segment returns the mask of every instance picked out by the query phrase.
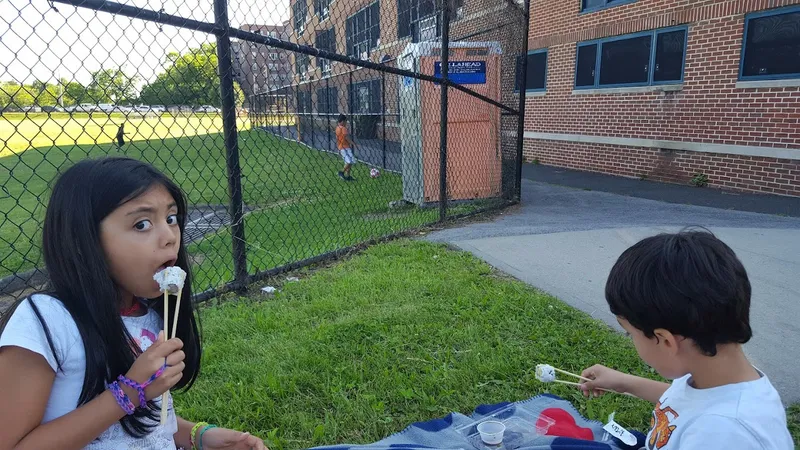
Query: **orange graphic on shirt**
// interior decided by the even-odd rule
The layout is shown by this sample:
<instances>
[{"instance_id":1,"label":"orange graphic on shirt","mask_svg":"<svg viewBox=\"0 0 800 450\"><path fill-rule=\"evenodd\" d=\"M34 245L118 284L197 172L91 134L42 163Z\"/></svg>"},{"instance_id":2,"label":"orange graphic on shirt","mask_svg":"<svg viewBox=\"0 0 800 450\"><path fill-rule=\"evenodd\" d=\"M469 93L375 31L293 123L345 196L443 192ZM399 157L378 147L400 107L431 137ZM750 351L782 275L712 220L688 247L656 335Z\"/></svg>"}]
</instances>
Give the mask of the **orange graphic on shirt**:
<instances>
[{"instance_id":1,"label":"orange graphic on shirt","mask_svg":"<svg viewBox=\"0 0 800 450\"><path fill-rule=\"evenodd\" d=\"M673 415L673 420L680 415L670 407L662 408L659 401L656 405L651 418L651 433L648 445L648 450L654 450L663 448L668 444L672 433L678 427L669 424L670 420L667 414L669 413Z\"/></svg>"}]
</instances>

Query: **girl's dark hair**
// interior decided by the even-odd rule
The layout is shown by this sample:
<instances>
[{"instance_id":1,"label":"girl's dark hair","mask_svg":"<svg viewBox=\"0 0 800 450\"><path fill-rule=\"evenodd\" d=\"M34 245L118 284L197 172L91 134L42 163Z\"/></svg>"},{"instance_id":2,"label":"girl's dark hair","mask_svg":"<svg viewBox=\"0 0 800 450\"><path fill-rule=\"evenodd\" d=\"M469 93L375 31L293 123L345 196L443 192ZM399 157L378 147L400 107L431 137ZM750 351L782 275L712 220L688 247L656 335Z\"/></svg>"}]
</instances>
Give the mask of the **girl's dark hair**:
<instances>
[{"instance_id":1,"label":"girl's dark hair","mask_svg":"<svg viewBox=\"0 0 800 450\"><path fill-rule=\"evenodd\" d=\"M347 117L343 114L340 114L338 117L338 123L343 123L347 121Z\"/></svg>"},{"instance_id":2,"label":"girl's dark hair","mask_svg":"<svg viewBox=\"0 0 800 450\"><path fill-rule=\"evenodd\" d=\"M49 278L48 294L60 300L73 318L81 335L86 355L86 368L84 382L77 407L87 403L105 390L105 383L114 381L118 375L125 374L138 356L138 348L124 325L120 312L121 300L119 289L113 280L100 239L100 222L122 204L139 196L155 185L163 185L174 198L178 210L179 226L183 240L187 210L186 200L180 188L162 173L147 163L128 158L108 157L78 162L63 173L53 187L43 226L43 255ZM191 291L192 279L185 246L181 244L176 264L187 273L182 295L177 336L183 341L186 367L176 389L189 389L199 373L201 355L200 329L195 317ZM124 417L120 422L130 436L141 437L153 431L144 422L145 417L158 421L159 410L151 400L146 408L138 408L134 415ZM50 332L32 298L27 297L44 329L50 347L60 370L61 362L52 341ZM163 302L153 298L148 304L163 318ZM0 319L0 334L4 328L20 300ZM168 317L175 317L172 310Z\"/></svg>"},{"instance_id":3,"label":"girl's dark hair","mask_svg":"<svg viewBox=\"0 0 800 450\"><path fill-rule=\"evenodd\" d=\"M751 287L745 268L730 247L707 231L686 230L675 234L663 234L644 239L626 250L613 266L606 284L605 295L612 313L623 318L650 338L654 337L654 330L660 328L693 340L700 350L707 356L716 356L718 344L747 343L752 336L749 314L751 295Z\"/></svg>"}]
</instances>

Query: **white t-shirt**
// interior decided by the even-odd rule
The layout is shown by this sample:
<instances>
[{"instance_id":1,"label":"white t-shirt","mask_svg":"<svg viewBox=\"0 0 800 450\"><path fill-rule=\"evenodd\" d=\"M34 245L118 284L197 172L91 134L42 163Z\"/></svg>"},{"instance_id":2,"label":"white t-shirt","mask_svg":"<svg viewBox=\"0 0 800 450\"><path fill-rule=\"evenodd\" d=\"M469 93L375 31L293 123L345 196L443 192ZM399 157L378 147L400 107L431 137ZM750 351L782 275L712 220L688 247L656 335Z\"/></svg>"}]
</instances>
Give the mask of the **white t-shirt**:
<instances>
[{"instance_id":1,"label":"white t-shirt","mask_svg":"<svg viewBox=\"0 0 800 450\"><path fill-rule=\"evenodd\" d=\"M691 375L676 379L665 392L656 406L651 419L651 430L645 443L646 450L794 450L794 445L788 431L785 412L778 393L760 370L761 379L706 389L696 389L689 384Z\"/></svg>"},{"instance_id":2,"label":"white t-shirt","mask_svg":"<svg viewBox=\"0 0 800 450\"><path fill-rule=\"evenodd\" d=\"M47 423L76 409L83 384L86 366L85 349L76 324L67 310L59 300L45 295L33 295L33 300L47 326L61 366L60 371L43 329L28 300L23 301L14 312L0 338L0 347L15 346L27 349L43 356L55 373L55 378L42 422ZM177 431L177 422L172 403L172 399L169 395L168 420L164 426L160 426L148 435L140 439L129 436L118 421L84 449L93 450L116 450L175 449L174 435ZM160 317L151 309L142 317L122 317L128 331L142 350L146 350L156 339L162 328ZM160 406L160 396L154 401Z\"/></svg>"}]
</instances>

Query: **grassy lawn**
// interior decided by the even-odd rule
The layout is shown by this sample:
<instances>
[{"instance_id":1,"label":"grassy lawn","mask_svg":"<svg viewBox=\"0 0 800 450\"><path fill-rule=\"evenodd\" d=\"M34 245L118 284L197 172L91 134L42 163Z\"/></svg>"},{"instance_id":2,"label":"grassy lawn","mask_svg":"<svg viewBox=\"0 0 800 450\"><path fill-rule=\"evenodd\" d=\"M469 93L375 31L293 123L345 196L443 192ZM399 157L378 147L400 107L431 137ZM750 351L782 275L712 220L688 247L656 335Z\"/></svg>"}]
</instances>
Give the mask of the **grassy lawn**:
<instances>
[{"instance_id":1,"label":"grassy lawn","mask_svg":"<svg viewBox=\"0 0 800 450\"><path fill-rule=\"evenodd\" d=\"M629 341L593 319L519 282L503 278L469 254L450 251L441 245L402 240L374 247L353 258L317 272L302 272L300 282L287 284L275 299L260 302L257 295L204 308L202 315L205 337L205 363L196 387L178 398L181 415L248 430L270 439L273 449L298 449L316 445L347 442L368 443L386 437L413 422L442 416L453 410L469 414L477 404L521 400L548 390L576 402L589 417L600 420L616 409L619 422L632 428L647 429L651 407L646 402L615 395L588 402L570 387L545 386L536 380L532 370L537 363L550 363L576 372L597 361L644 376L653 376L637 356Z\"/></svg>"},{"instance_id":2,"label":"grassy lawn","mask_svg":"<svg viewBox=\"0 0 800 450\"><path fill-rule=\"evenodd\" d=\"M375 442L415 422L432 419L456 411L468 414L479 404L521 400L548 391L572 401L586 417L603 421L612 410L622 425L647 432L652 404L620 395L587 400L571 387L542 384L535 379L533 369L537 363L548 363L576 372L596 362L642 376L659 378L638 359L630 340L554 298L497 273L471 255L424 242L401 240L373 247L355 257L316 272L299 272L300 282L286 284L274 299L264 300L257 292L202 307L205 356L201 376L191 391L178 395L178 410L184 417L245 429L267 439L274 450L299 449L319 445ZM795 442L800 442L800 407L788 409Z\"/></svg>"},{"instance_id":3,"label":"grassy lawn","mask_svg":"<svg viewBox=\"0 0 800 450\"><path fill-rule=\"evenodd\" d=\"M369 178L367 166L358 166L354 169L355 183L344 183L335 176L342 162L336 155L321 152L254 130L244 130L239 133L244 202L250 210L245 221L250 273L279 266L377 237L435 221L438 213L433 209L413 209L394 212L388 210L388 202L402 198L402 182L399 175L387 173L376 179ZM116 129L115 117L102 116L109 122L101 128L97 125L101 119L84 115L84 124L67 116L66 141L92 139L103 142L36 147L0 158L0 178L7 180L0 195L0 277L40 265L40 230L50 186L60 170L82 159L107 155L125 155L148 161L166 172L185 190L191 204L228 205L224 146L218 116L180 117L165 116L129 123L126 129L136 138L148 135L150 139L133 140L120 151L108 139ZM196 287L198 291L217 286L232 279L231 236L226 228L193 244L190 249L197 266ZM99 127L75 138L82 126L91 123ZM61 127L44 114L44 129ZM453 212L465 212L470 206L461 206ZM18 141L22 133L16 133L10 141ZM34 143L41 137L28 135ZM35 129L29 122L24 127Z\"/></svg>"}]
</instances>

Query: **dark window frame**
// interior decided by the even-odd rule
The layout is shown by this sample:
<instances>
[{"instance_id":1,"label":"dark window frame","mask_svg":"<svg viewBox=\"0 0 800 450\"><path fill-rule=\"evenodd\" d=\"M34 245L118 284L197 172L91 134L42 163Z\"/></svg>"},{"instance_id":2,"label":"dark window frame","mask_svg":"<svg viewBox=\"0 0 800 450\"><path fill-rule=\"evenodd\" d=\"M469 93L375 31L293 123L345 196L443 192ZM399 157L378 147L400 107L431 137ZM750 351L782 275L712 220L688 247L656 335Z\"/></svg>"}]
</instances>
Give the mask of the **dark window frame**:
<instances>
[{"instance_id":1,"label":"dark window frame","mask_svg":"<svg viewBox=\"0 0 800 450\"><path fill-rule=\"evenodd\" d=\"M546 92L547 88L548 69L549 59L549 48L540 48L542 49L529 50L526 57L527 59L532 55L544 53L545 54L544 77L544 88L538 88L528 89L526 85L526 80L520 80L521 76L519 62L522 58L521 54L517 59L517 64L515 74L514 93L520 93L520 86L525 86L525 93L540 92ZM530 63L526 69L530 70Z\"/></svg>"},{"instance_id":2,"label":"dark window frame","mask_svg":"<svg viewBox=\"0 0 800 450\"><path fill-rule=\"evenodd\" d=\"M315 14L321 21L330 18L330 6L333 0L314 0L315 10ZM323 10L327 10L327 14L323 14Z\"/></svg>"},{"instance_id":3,"label":"dark window frame","mask_svg":"<svg viewBox=\"0 0 800 450\"><path fill-rule=\"evenodd\" d=\"M375 0L346 18L345 23L345 31L346 55L358 58L362 57L360 53L356 54L354 51L355 46L367 42L367 55L378 47L377 42L380 38L381 34L380 23L380 0ZM360 14L365 14L366 18L365 21L370 24L366 27L367 39L355 42L355 36L365 31L354 31L354 26ZM376 18L377 22L373 23Z\"/></svg>"},{"instance_id":4,"label":"dark window frame","mask_svg":"<svg viewBox=\"0 0 800 450\"><path fill-rule=\"evenodd\" d=\"M591 13L632 3L634 3L638 0L605 0L605 4L601 6L589 7L588 9L585 5L586 0L579 0L581 8L580 9L581 14L587 13Z\"/></svg>"},{"instance_id":5,"label":"dark window frame","mask_svg":"<svg viewBox=\"0 0 800 450\"><path fill-rule=\"evenodd\" d=\"M308 15L308 7L307 0L297 0L292 6L293 24L293 28L296 34L302 34L305 30L305 25L307 21ZM301 15L297 14L298 7L302 7L303 14L302 17L302 21L297 18Z\"/></svg>"},{"instance_id":6,"label":"dark window frame","mask_svg":"<svg viewBox=\"0 0 800 450\"><path fill-rule=\"evenodd\" d=\"M744 21L744 27L742 44L738 74L738 80L743 81L757 81L776 80L799 79L800 73L787 74L761 75L754 75L744 76L744 68L748 35L750 26L752 20L765 17L788 14L800 13L800 5L792 6L751 13L746 15Z\"/></svg>"},{"instance_id":7,"label":"dark window frame","mask_svg":"<svg viewBox=\"0 0 800 450\"><path fill-rule=\"evenodd\" d=\"M315 46L320 49L329 51L335 53L337 52L336 45L335 27L331 27L331 28L317 32L315 39ZM329 77L332 73L332 61L328 59L316 57L317 65L320 69L323 77Z\"/></svg>"},{"instance_id":8,"label":"dark window frame","mask_svg":"<svg viewBox=\"0 0 800 450\"><path fill-rule=\"evenodd\" d=\"M339 101L338 92L338 86L331 86L329 87L321 87L316 89L317 101L317 112L320 114L329 114L333 115L338 114Z\"/></svg>"},{"instance_id":9,"label":"dark window frame","mask_svg":"<svg viewBox=\"0 0 800 450\"><path fill-rule=\"evenodd\" d=\"M592 40L588 41L578 42L576 46L575 59L575 67L573 79L573 88L576 90L595 89L608 89L624 87L654 86L665 85L675 85L684 83L686 64L686 55L688 44L689 29L688 25L681 25L672 27L656 29L624 35ZM648 64L648 80L644 82L611 84L605 85L600 84L601 63L603 52L603 44L625 40L638 38L649 35L651 39L650 56ZM654 81L655 70L654 69L657 50L657 41L659 35L684 30L684 41L683 54L681 68L681 76L679 80ZM583 46L597 45L595 64L594 83L591 85L581 86L577 86L578 66L578 50Z\"/></svg>"},{"instance_id":10,"label":"dark window frame","mask_svg":"<svg viewBox=\"0 0 800 450\"><path fill-rule=\"evenodd\" d=\"M369 80L355 82L350 85L348 91L348 99L351 115L378 115L382 114L381 107L381 101L382 97L380 92L382 86L380 77ZM362 111L359 104L357 106L357 92L362 86L366 86L368 90L369 104L369 111Z\"/></svg>"}]
</instances>

